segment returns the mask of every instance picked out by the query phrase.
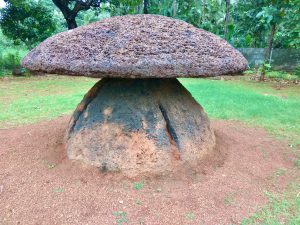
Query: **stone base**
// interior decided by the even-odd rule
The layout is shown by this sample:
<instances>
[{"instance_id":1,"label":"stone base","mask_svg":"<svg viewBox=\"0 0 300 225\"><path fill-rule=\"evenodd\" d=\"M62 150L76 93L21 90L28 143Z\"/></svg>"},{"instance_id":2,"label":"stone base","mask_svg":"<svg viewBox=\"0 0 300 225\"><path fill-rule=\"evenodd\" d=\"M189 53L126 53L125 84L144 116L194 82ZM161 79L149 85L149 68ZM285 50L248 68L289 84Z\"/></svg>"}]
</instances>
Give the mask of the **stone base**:
<instances>
[{"instance_id":1,"label":"stone base","mask_svg":"<svg viewBox=\"0 0 300 225\"><path fill-rule=\"evenodd\" d=\"M110 171L117 171L129 176L134 176L145 173L159 174L163 172L173 170L175 166L188 163L194 164L207 154L212 151L215 144L214 134L210 127L209 119L203 109L177 79L114 79L106 78L99 81L86 95L75 111L67 131L66 142L67 152L70 159L80 160L86 163L99 167L103 172Z\"/></svg>"}]
</instances>

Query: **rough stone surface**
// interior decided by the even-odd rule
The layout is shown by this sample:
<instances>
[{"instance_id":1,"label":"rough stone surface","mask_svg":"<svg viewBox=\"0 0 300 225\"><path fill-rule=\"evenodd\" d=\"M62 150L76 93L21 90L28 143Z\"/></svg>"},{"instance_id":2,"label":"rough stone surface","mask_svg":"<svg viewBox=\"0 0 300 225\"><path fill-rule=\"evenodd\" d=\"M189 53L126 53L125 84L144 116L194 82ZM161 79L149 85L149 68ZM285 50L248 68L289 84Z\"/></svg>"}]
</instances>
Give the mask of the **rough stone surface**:
<instances>
[{"instance_id":1,"label":"rough stone surface","mask_svg":"<svg viewBox=\"0 0 300 225\"><path fill-rule=\"evenodd\" d=\"M31 71L72 75L81 75L93 77L108 77L141 78L160 77L164 78L179 77L190 77L213 76L238 73L246 69L247 65L246 59L236 50L224 40L211 33L195 27L185 22L158 15L127 15L127 16L108 18L92 24L58 34L46 40L30 52L23 60L22 65Z\"/></svg>"},{"instance_id":2,"label":"rough stone surface","mask_svg":"<svg viewBox=\"0 0 300 225\"><path fill-rule=\"evenodd\" d=\"M207 154L211 152L215 144L215 138L210 126L209 120L202 108L185 88L175 79L115 79L105 78L98 82L87 94L77 108L70 122L66 137L66 145L69 158L80 160L98 167L103 171L120 171L129 176L134 176L138 174L149 173L160 174L158 173L172 170L175 166L188 163L193 164Z\"/></svg>"}]
</instances>

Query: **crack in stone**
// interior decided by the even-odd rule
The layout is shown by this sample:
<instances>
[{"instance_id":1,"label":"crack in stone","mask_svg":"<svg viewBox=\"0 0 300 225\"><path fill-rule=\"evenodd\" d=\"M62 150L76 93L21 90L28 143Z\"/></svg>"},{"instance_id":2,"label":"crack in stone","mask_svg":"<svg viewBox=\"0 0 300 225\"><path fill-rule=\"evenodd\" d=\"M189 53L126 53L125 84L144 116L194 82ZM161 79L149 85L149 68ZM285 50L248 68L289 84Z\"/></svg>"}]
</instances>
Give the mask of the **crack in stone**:
<instances>
[{"instance_id":1,"label":"crack in stone","mask_svg":"<svg viewBox=\"0 0 300 225\"><path fill-rule=\"evenodd\" d=\"M162 105L162 104L159 103L159 108L166 123L166 130L169 137L170 143L172 147L173 145L172 152L172 153L175 159L178 160L180 159L179 145L179 141L176 133L174 128L171 123L166 110Z\"/></svg>"}]
</instances>

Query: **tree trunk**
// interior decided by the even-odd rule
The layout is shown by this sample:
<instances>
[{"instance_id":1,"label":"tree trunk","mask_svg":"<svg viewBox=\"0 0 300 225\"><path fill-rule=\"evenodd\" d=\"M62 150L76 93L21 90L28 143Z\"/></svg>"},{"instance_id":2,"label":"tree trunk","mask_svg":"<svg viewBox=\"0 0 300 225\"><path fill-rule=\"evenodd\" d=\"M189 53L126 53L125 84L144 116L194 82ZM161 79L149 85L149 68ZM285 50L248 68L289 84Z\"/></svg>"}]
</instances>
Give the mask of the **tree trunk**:
<instances>
[{"instance_id":1,"label":"tree trunk","mask_svg":"<svg viewBox=\"0 0 300 225\"><path fill-rule=\"evenodd\" d=\"M273 24L271 28L271 32L269 37L268 44L266 51L265 50L264 60L261 71L260 72L260 76L259 80L261 81L265 80L265 69L266 71L265 64L267 64L269 62L272 49L273 45L274 37L276 33L276 24Z\"/></svg>"},{"instance_id":2,"label":"tree trunk","mask_svg":"<svg viewBox=\"0 0 300 225\"><path fill-rule=\"evenodd\" d=\"M265 61L268 61L270 59L270 55L272 50L273 45L274 37L276 33L276 24L273 24L272 27L271 32L268 43L268 48L266 49L265 56Z\"/></svg>"},{"instance_id":3,"label":"tree trunk","mask_svg":"<svg viewBox=\"0 0 300 225\"><path fill-rule=\"evenodd\" d=\"M135 9L135 10L138 14L142 14L143 12L142 13L143 7L143 3L138 5L137 5Z\"/></svg>"},{"instance_id":4,"label":"tree trunk","mask_svg":"<svg viewBox=\"0 0 300 225\"><path fill-rule=\"evenodd\" d=\"M75 17L70 17L66 19L68 28L70 30L76 28L77 28L77 23Z\"/></svg>"},{"instance_id":5,"label":"tree trunk","mask_svg":"<svg viewBox=\"0 0 300 225\"><path fill-rule=\"evenodd\" d=\"M52 0L53 3L59 8L63 15L67 23L68 29L73 29L77 27L76 17L80 11L90 9L92 6L93 2L92 0L86 1L75 1L74 0L75 4L73 8L70 8L70 1L62 0ZM96 6L99 7L100 5Z\"/></svg>"},{"instance_id":6,"label":"tree trunk","mask_svg":"<svg viewBox=\"0 0 300 225\"><path fill-rule=\"evenodd\" d=\"M174 10L172 10L173 12L172 15L173 13L172 17L176 17L177 13L177 4L176 0L173 0L172 9Z\"/></svg>"},{"instance_id":7,"label":"tree trunk","mask_svg":"<svg viewBox=\"0 0 300 225\"><path fill-rule=\"evenodd\" d=\"M202 11L201 20L201 24L203 22L205 17L207 4L206 0L202 0Z\"/></svg>"},{"instance_id":8,"label":"tree trunk","mask_svg":"<svg viewBox=\"0 0 300 225\"><path fill-rule=\"evenodd\" d=\"M144 14L148 14L148 0L144 0L144 6L143 10Z\"/></svg>"},{"instance_id":9,"label":"tree trunk","mask_svg":"<svg viewBox=\"0 0 300 225\"><path fill-rule=\"evenodd\" d=\"M226 4L226 11L224 25L224 37L227 41L228 39L228 27L230 20L230 0L225 0Z\"/></svg>"}]
</instances>

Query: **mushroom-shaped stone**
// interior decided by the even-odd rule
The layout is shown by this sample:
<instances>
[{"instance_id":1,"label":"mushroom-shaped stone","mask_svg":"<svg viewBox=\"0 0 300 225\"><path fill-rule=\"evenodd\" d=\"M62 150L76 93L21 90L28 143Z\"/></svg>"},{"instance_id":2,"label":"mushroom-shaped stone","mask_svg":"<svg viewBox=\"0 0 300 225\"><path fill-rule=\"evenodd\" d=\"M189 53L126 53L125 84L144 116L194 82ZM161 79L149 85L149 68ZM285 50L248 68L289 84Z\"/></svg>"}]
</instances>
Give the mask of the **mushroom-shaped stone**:
<instances>
[{"instance_id":1,"label":"mushroom-shaped stone","mask_svg":"<svg viewBox=\"0 0 300 225\"><path fill-rule=\"evenodd\" d=\"M66 137L66 145L69 158L81 160L87 163L100 167L102 171L121 171L127 175L132 176L142 173L159 173L173 169L175 165L186 164L193 164L213 150L215 143L215 138L207 116L202 108L176 78L181 77L199 77L235 74L246 69L247 63L244 57L224 40L206 31L197 28L185 22L162 16L152 15L135 15L109 18L69 31L58 34L46 40L30 52L22 61L22 65L31 71L71 75L78 75L103 78L88 92L75 111L70 122Z\"/></svg>"}]
</instances>

